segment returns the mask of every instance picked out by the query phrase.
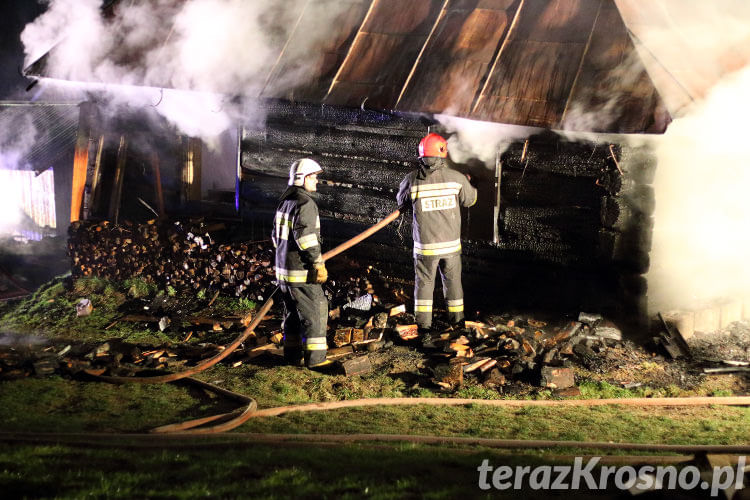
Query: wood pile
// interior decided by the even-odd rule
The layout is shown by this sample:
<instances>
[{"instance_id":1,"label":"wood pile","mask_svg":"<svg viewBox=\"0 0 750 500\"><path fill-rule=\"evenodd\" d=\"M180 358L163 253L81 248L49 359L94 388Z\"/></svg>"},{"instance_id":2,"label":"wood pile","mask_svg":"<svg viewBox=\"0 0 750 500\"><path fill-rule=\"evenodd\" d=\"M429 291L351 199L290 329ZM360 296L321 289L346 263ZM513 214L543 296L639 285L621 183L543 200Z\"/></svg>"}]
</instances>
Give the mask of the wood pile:
<instances>
[{"instance_id":1,"label":"wood pile","mask_svg":"<svg viewBox=\"0 0 750 500\"><path fill-rule=\"evenodd\" d=\"M263 300L272 290L274 250L270 242L221 244L215 241L208 230L217 226L176 222L172 223L152 221L139 225L127 223L117 225L106 221L99 222L79 221L70 225L68 249L71 260L72 273L75 277L94 276L116 280L138 277L164 288L172 286L175 290L219 290L225 295Z\"/></svg>"},{"instance_id":2,"label":"wood pile","mask_svg":"<svg viewBox=\"0 0 750 500\"><path fill-rule=\"evenodd\" d=\"M498 388L512 381L524 382L544 388L560 390L575 386L573 366L584 366L588 369L597 369L601 354L609 348L622 347L622 334L599 315L587 315L582 313L578 321L573 321L561 327L550 328L544 321L517 318L507 320L501 317L492 318L487 322L467 321L465 329L449 329L435 336L429 346L433 350L432 357L435 364L431 367L434 383L446 390L454 390L461 386L467 376L476 377L488 387Z\"/></svg>"}]
</instances>

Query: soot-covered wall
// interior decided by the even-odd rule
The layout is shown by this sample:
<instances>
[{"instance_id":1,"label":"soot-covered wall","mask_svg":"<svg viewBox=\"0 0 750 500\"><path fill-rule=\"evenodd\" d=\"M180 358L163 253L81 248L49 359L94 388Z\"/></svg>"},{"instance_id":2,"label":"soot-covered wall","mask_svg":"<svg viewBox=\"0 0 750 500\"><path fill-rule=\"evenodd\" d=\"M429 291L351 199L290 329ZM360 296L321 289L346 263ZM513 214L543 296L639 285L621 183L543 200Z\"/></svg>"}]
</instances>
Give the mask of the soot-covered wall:
<instances>
[{"instance_id":1,"label":"soot-covered wall","mask_svg":"<svg viewBox=\"0 0 750 500\"><path fill-rule=\"evenodd\" d=\"M500 311L526 309L564 311L594 310L626 319L641 320L645 315L646 282L643 274L647 270L654 203L651 185L655 168L654 159L646 149L629 148L610 137L595 141L570 141L546 130L525 140L515 142L499 156L500 210L495 210L498 186L495 170L478 161L453 165L458 170L468 174L479 191L478 205L463 212L464 284L469 309ZM301 157L315 158L323 167L326 184L318 186L325 251L359 232L396 209L395 195L403 175L415 168L417 145L431 123L424 118L345 108L276 102L269 104L265 126L243 128L240 146L242 212L258 238L268 237L276 201L286 187L289 164ZM347 257L407 282L412 278L411 235L411 214L407 214L370 239L346 253ZM433 123L431 131L441 131Z\"/></svg>"}]
</instances>

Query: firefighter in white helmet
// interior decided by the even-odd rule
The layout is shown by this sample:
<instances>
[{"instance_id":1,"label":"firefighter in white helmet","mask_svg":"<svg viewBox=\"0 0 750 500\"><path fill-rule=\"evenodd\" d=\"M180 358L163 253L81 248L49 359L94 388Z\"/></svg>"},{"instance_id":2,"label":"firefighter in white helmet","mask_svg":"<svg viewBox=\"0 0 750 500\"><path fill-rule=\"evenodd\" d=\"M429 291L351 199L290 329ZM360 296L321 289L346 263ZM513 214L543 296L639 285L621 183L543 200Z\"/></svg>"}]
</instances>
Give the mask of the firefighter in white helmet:
<instances>
[{"instance_id":1,"label":"firefighter in white helmet","mask_svg":"<svg viewBox=\"0 0 750 500\"><path fill-rule=\"evenodd\" d=\"M326 365L327 342L326 335L328 304L322 286L328 275L321 254L320 222L317 205L311 194L317 191L317 174L323 170L313 159L303 158L291 164L288 187L281 197L274 218L272 240L276 249L275 260L275 273L284 302L284 356L288 362L297 365L303 360L309 369Z\"/></svg>"},{"instance_id":2,"label":"firefighter in white helmet","mask_svg":"<svg viewBox=\"0 0 750 500\"><path fill-rule=\"evenodd\" d=\"M434 285L436 274L439 269L450 323L461 324L464 318L464 308L461 278L461 206L468 207L474 205L477 199L477 191L465 176L447 166L447 141L438 134L430 133L422 139L419 145L420 168L406 175L401 184L396 198L400 208L411 206L413 210L413 251L415 274L414 310L423 344L429 345L432 322Z\"/></svg>"}]
</instances>

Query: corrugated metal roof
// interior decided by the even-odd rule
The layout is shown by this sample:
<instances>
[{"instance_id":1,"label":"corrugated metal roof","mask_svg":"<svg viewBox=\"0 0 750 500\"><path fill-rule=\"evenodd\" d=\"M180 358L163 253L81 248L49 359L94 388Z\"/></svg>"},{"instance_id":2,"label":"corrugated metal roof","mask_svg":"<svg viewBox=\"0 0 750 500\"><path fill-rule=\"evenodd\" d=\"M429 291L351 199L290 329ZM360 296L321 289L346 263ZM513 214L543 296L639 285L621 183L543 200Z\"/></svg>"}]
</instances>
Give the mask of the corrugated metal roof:
<instances>
[{"instance_id":1,"label":"corrugated metal roof","mask_svg":"<svg viewBox=\"0 0 750 500\"><path fill-rule=\"evenodd\" d=\"M4 153L15 152L18 156L16 168L41 171L50 167L65 154L72 158L75 147L79 118L79 106L74 104L22 103L0 103L0 124L6 132L7 139L3 144Z\"/></svg>"},{"instance_id":2,"label":"corrugated metal roof","mask_svg":"<svg viewBox=\"0 0 750 500\"><path fill-rule=\"evenodd\" d=\"M268 70L260 97L300 100L308 102L341 105L420 113L441 113L481 120L546 128L620 133L663 132L670 118L635 49L614 0L409 0L310 0L299 11L298 22L286 40L279 40L278 59ZM282 76L298 68L301 53L318 64L305 69L305 84L286 89ZM326 36L311 53L305 35L312 25L331 26ZM30 73L47 76L41 63L31 67ZM335 1L337 9L326 8Z\"/></svg>"}]
</instances>

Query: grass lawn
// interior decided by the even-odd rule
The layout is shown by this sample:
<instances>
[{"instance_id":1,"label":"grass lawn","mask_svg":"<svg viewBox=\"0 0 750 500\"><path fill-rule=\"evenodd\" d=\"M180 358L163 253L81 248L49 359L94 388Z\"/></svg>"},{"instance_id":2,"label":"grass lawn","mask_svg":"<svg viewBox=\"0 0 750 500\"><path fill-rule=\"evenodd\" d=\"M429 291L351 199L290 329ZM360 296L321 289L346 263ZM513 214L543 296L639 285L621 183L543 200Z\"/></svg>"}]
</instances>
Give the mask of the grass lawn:
<instances>
[{"instance_id":1,"label":"grass lawn","mask_svg":"<svg viewBox=\"0 0 750 500\"><path fill-rule=\"evenodd\" d=\"M477 488L477 467L484 458L494 457L496 463L531 465L550 459L550 449L520 452L403 444L318 445L291 443L280 445L222 442L220 438L168 445L159 440L147 445L118 438L110 445L16 443L6 436L0 440L0 486L3 498L44 497L75 498L189 498L201 496L270 498L301 497L325 498L482 497L486 494ZM408 406L354 408L307 413L291 412L277 417L255 418L231 432L237 433L404 434L516 439L685 444L750 444L750 407L639 408L622 406L493 408L479 405L444 407ZM116 385L56 375L0 381L0 418L3 433L143 433L155 427L229 411L238 405L212 393L180 383L153 385ZM263 359L235 366L224 362L198 374L197 378L255 398L260 408L315 402L378 397L452 397L494 399L514 397L545 399L556 397L549 389L514 395L485 387L469 376L463 388L449 394L415 381L414 372L422 357L414 349L398 346L385 350L373 372L363 376L325 375ZM59 279L44 286L28 299L0 306L0 328L15 335L34 334L52 339L57 346L73 341L97 343L111 337L153 345L179 344L186 336L176 328L162 332L123 322L103 332L122 312L123 303L153 296L155 291L142 282L114 283L88 278L66 285ZM694 390L648 384L625 390L603 376L578 370L577 378L582 398L612 398L732 394L732 387L720 376ZM257 305L228 299L216 301L220 314L243 314ZM80 296L96 296L94 314L76 319L74 305ZM226 343L234 335L224 331L195 335L191 342ZM591 454L591 450L554 450L554 453Z\"/></svg>"}]
</instances>

